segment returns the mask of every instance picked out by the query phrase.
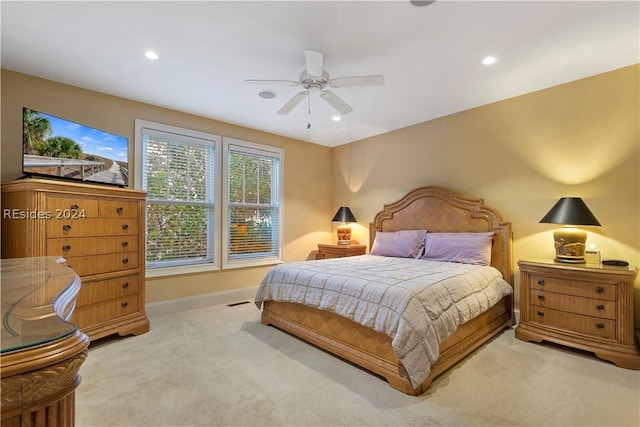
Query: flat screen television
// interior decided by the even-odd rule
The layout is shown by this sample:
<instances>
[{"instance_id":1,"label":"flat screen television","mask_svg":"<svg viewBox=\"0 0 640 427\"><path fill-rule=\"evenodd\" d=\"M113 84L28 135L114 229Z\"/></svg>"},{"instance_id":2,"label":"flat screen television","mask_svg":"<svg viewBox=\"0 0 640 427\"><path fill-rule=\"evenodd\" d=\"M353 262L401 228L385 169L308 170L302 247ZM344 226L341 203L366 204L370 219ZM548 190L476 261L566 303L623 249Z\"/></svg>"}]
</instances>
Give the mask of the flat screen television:
<instances>
[{"instance_id":1,"label":"flat screen television","mask_svg":"<svg viewBox=\"0 0 640 427\"><path fill-rule=\"evenodd\" d=\"M128 185L129 170L128 163L128 138L117 135L27 108L23 108L23 157L22 172L27 176L37 176L88 182L89 183L114 185L124 187Z\"/></svg>"}]
</instances>

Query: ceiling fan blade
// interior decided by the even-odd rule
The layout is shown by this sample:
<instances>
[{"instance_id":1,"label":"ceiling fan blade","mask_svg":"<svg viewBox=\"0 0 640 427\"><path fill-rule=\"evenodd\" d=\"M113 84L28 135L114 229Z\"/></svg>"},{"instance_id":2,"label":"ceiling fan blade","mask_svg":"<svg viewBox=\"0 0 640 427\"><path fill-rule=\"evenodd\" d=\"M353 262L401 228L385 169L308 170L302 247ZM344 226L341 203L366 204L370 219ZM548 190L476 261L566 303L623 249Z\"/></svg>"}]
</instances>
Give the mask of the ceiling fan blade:
<instances>
[{"instance_id":1,"label":"ceiling fan blade","mask_svg":"<svg viewBox=\"0 0 640 427\"><path fill-rule=\"evenodd\" d=\"M322 76L323 70L323 55L321 52L310 50L305 50L305 57L306 67L307 73L311 76L318 77Z\"/></svg>"},{"instance_id":2,"label":"ceiling fan blade","mask_svg":"<svg viewBox=\"0 0 640 427\"><path fill-rule=\"evenodd\" d=\"M282 80L263 80L251 79L248 79L244 80L245 85L246 84L282 84L290 86L299 86L300 82L298 81Z\"/></svg>"},{"instance_id":3,"label":"ceiling fan blade","mask_svg":"<svg viewBox=\"0 0 640 427\"><path fill-rule=\"evenodd\" d=\"M345 115L353 111L352 107L351 107L343 100L334 93L328 90L324 90L320 92L320 96L328 103L332 106L339 112L344 115Z\"/></svg>"},{"instance_id":4,"label":"ceiling fan blade","mask_svg":"<svg viewBox=\"0 0 640 427\"><path fill-rule=\"evenodd\" d=\"M347 77L331 79L328 83L330 87L337 87L360 86L371 86L384 85L384 76L380 75L366 75L360 76Z\"/></svg>"},{"instance_id":5,"label":"ceiling fan blade","mask_svg":"<svg viewBox=\"0 0 640 427\"><path fill-rule=\"evenodd\" d=\"M303 91L294 95L277 113L277 114L281 115L285 115L292 111L308 94L308 92L307 91Z\"/></svg>"}]
</instances>

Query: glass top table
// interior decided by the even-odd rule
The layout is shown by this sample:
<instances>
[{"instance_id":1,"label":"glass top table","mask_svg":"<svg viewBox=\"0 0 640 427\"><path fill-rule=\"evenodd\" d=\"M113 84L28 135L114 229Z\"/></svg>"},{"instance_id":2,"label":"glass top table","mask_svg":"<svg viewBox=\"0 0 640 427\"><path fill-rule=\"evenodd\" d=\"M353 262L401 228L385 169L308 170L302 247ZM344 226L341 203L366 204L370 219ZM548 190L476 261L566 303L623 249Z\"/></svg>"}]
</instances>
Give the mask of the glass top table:
<instances>
[{"instance_id":1,"label":"glass top table","mask_svg":"<svg viewBox=\"0 0 640 427\"><path fill-rule=\"evenodd\" d=\"M58 257L37 257L31 258L1 259L1 309L2 319L1 342L1 354L9 353L41 345L72 335L77 331L77 327L68 321L75 307L75 298L80 289L81 281L74 271L65 265L65 259Z\"/></svg>"}]
</instances>

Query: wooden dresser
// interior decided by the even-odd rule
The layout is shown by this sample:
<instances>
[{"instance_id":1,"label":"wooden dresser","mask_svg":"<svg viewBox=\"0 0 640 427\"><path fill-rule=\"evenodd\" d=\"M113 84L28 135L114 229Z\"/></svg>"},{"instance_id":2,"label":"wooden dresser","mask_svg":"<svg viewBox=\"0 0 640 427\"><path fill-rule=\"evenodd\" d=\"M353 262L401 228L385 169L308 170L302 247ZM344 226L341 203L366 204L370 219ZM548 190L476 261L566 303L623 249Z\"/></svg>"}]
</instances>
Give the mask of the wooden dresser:
<instances>
[{"instance_id":1,"label":"wooden dresser","mask_svg":"<svg viewBox=\"0 0 640 427\"><path fill-rule=\"evenodd\" d=\"M328 244L318 244L318 251L316 255L316 259L336 258L353 256L360 255L364 255L366 252L366 245L350 245Z\"/></svg>"},{"instance_id":2,"label":"wooden dresser","mask_svg":"<svg viewBox=\"0 0 640 427\"><path fill-rule=\"evenodd\" d=\"M634 313L633 286L638 270L634 269L593 265L562 264L551 262L518 261L521 273L520 294L520 321L515 331L515 336L522 340L539 342L544 340L592 352L599 358L610 361L621 367L640 370L640 355L637 338L634 332Z\"/></svg>"},{"instance_id":3,"label":"wooden dresser","mask_svg":"<svg viewBox=\"0 0 640 427\"><path fill-rule=\"evenodd\" d=\"M23 179L2 184L2 258L62 256L82 280L82 287L77 298L77 305L71 320L92 340L116 333L122 335L143 333L149 331L149 321L145 313L145 204L146 196L144 192L114 187L38 179Z\"/></svg>"}]
</instances>

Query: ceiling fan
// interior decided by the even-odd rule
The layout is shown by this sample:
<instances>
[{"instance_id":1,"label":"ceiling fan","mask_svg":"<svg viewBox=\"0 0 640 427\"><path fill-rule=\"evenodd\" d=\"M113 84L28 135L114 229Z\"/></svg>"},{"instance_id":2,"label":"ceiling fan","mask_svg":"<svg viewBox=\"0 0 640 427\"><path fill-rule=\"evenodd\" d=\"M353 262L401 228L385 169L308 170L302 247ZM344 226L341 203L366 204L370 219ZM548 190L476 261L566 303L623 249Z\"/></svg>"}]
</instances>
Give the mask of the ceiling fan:
<instances>
[{"instance_id":1,"label":"ceiling fan","mask_svg":"<svg viewBox=\"0 0 640 427\"><path fill-rule=\"evenodd\" d=\"M325 89L326 87L335 88L354 86L371 86L384 84L384 77L381 75L366 75L336 78L331 79L329 73L323 69L323 53L311 50L304 50L306 69L301 72L299 81L285 80L260 80L248 79L243 82L247 83L268 84L284 84L292 86L301 86L306 89L294 95L277 113L281 115L285 115L289 113L303 100L307 97L309 101L309 114L310 112L310 92L319 92L321 98L343 115L350 113L354 109L341 98L332 91Z\"/></svg>"}]
</instances>

